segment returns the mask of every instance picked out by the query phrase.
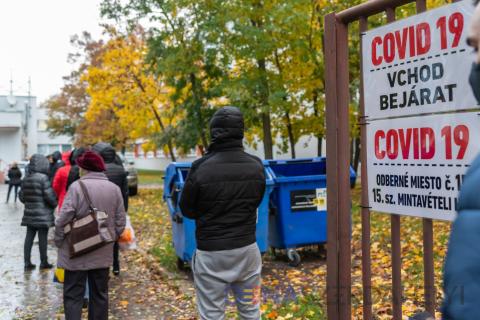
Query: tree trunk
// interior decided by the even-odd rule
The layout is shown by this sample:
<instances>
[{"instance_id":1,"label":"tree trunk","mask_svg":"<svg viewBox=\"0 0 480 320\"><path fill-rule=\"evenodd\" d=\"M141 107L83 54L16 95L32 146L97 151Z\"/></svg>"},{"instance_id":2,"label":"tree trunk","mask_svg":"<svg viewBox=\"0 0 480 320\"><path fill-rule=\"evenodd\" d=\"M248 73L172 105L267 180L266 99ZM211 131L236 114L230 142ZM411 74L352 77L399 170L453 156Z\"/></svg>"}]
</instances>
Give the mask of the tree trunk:
<instances>
[{"instance_id":1,"label":"tree trunk","mask_svg":"<svg viewBox=\"0 0 480 320\"><path fill-rule=\"evenodd\" d=\"M295 141L294 137L293 128L288 110L285 115L285 117L287 124L287 128L290 145L290 147L292 159L294 159L296 158L295 145Z\"/></svg>"},{"instance_id":2,"label":"tree trunk","mask_svg":"<svg viewBox=\"0 0 480 320\"><path fill-rule=\"evenodd\" d=\"M198 84L195 73L190 73L190 80L192 87L192 92L194 100L195 109L197 117L198 120L197 125L198 130L201 141L205 149L208 145L208 141L206 137L205 129L201 107L202 107L202 102L200 97L199 96L199 89Z\"/></svg>"},{"instance_id":3,"label":"tree trunk","mask_svg":"<svg viewBox=\"0 0 480 320\"><path fill-rule=\"evenodd\" d=\"M317 137L317 154L320 158L322 156L323 152L323 136L319 135Z\"/></svg>"},{"instance_id":4,"label":"tree trunk","mask_svg":"<svg viewBox=\"0 0 480 320\"><path fill-rule=\"evenodd\" d=\"M164 126L160 116L159 116L158 112L152 100L150 104L150 106L159 125L163 133L164 132L165 134L165 126ZM174 153L174 150L173 145L170 138L169 138L167 143L167 147L170 154L171 159L174 163L176 161L176 157ZM137 84L142 91L142 92L146 92L145 88L142 83L140 79L140 78L135 75L133 75L134 78Z\"/></svg>"},{"instance_id":5,"label":"tree trunk","mask_svg":"<svg viewBox=\"0 0 480 320\"><path fill-rule=\"evenodd\" d=\"M262 110L263 108L262 117L263 139L264 147L265 159L273 159L273 142L271 130L271 122L269 102L269 88L268 81L266 75L266 62L264 58L262 58L257 60L259 70L261 77L261 89L260 96L262 104Z\"/></svg>"},{"instance_id":6,"label":"tree trunk","mask_svg":"<svg viewBox=\"0 0 480 320\"><path fill-rule=\"evenodd\" d=\"M160 128L161 128L162 132L165 132L165 127L162 121L160 116L159 116L158 112L153 104L151 104L151 107L155 115L156 119L159 124ZM169 138L167 142L167 147L172 161L175 162L176 162L176 157L174 153L174 150L173 145L170 138Z\"/></svg>"},{"instance_id":7,"label":"tree trunk","mask_svg":"<svg viewBox=\"0 0 480 320\"><path fill-rule=\"evenodd\" d=\"M205 155L205 147L202 145L198 145L198 149L200 152L200 153L202 156Z\"/></svg>"},{"instance_id":8,"label":"tree trunk","mask_svg":"<svg viewBox=\"0 0 480 320\"><path fill-rule=\"evenodd\" d=\"M202 143L203 145L201 149L202 156L203 155L205 154L204 150L208 147L209 144L204 131L202 131L201 136Z\"/></svg>"},{"instance_id":9,"label":"tree trunk","mask_svg":"<svg viewBox=\"0 0 480 320\"><path fill-rule=\"evenodd\" d=\"M359 165L360 160L361 142L360 138L358 137L356 138L355 139L355 148L353 164L353 165L354 170L357 174Z\"/></svg>"},{"instance_id":10,"label":"tree trunk","mask_svg":"<svg viewBox=\"0 0 480 320\"><path fill-rule=\"evenodd\" d=\"M316 116L319 120L322 120L320 116L320 112L317 105L318 101L319 93L319 89L315 89L313 95L313 107L315 118ZM321 133L317 133L316 138L317 136L317 153L319 157L321 157L323 153L323 136Z\"/></svg>"},{"instance_id":11,"label":"tree trunk","mask_svg":"<svg viewBox=\"0 0 480 320\"><path fill-rule=\"evenodd\" d=\"M257 64L260 77L260 90L259 90L262 112L261 111L262 123L263 135L264 151L265 159L273 159L273 142L271 130L271 122L269 100L269 85L267 77L266 68L266 61L265 57L261 58L257 58ZM263 26L263 21L257 17L257 19L252 19L251 21L252 25L260 31L264 33ZM263 3L260 1L255 1L251 4L257 9L257 12L262 12L264 8L263 7Z\"/></svg>"},{"instance_id":12,"label":"tree trunk","mask_svg":"<svg viewBox=\"0 0 480 320\"><path fill-rule=\"evenodd\" d=\"M265 159L273 159L273 142L271 134L271 125L270 114L268 113L262 113L262 124L264 139L263 138Z\"/></svg>"},{"instance_id":13,"label":"tree trunk","mask_svg":"<svg viewBox=\"0 0 480 320\"><path fill-rule=\"evenodd\" d=\"M351 138L350 141L350 165L353 166L353 162L354 150L354 138Z\"/></svg>"}]
</instances>

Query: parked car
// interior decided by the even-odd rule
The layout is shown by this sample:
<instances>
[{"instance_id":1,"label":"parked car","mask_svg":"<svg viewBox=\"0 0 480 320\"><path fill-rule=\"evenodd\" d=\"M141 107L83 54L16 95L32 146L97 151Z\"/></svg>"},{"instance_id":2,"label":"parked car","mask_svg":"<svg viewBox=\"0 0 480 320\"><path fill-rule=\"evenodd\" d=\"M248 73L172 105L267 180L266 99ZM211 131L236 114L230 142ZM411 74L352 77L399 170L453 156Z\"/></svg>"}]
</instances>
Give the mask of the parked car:
<instances>
[{"instance_id":1,"label":"parked car","mask_svg":"<svg viewBox=\"0 0 480 320\"><path fill-rule=\"evenodd\" d=\"M17 163L18 167L20 170L22 174L22 179L26 178L25 177L25 169L29 162L27 161L18 161ZM8 184L9 182L8 173L10 166L7 166L4 171L5 177L5 183Z\"/></svg>"},{"instance_id":2,"label":"parked car","mask_svg":"<svg viewBox=\"0 0 480 320\"><path fill-rule=\"evenodd\" d=\"M119 155L119 156L122 161L123 165L125 169L128 173L127 177L129 190L129 196L133 196L137 194L138 192L138 174L137 170L134 165L135 165L133 158L126 157L120 154Z\"/></svg>"}]
</instances>

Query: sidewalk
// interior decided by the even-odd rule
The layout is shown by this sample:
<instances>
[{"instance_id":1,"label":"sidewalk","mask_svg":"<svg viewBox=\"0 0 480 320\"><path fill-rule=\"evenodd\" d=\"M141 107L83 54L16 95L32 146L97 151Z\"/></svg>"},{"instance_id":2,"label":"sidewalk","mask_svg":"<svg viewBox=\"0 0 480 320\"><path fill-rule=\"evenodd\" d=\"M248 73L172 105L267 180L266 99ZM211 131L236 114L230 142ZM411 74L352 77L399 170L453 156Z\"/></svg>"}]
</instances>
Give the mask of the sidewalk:
<instances>
[{"instance_id":1,"label":"sidewalk","mask_svg":"<svg viewBox=\"0 0 480 320\"><path fill-rule=\"evenodd\" d=\"M3 184L0 187L0 233L2 237L0 243L0 320L7 319L64 319L63 312L62 285L53 283L53 270L38 271L39 260L38 239L36 239L32 252L32 263L37 264L37 269L30 272L24 272L23 253L24 238L27 228L20 226L23 213L23 205L19 201L15 205L11 199L10 204L5 204L7 186ZM164 303L165 297L175 297L178 293L171 290L164 279L160 279L146 268L144 263L140 263L141 255L135 252L121 252L121 273L119 277L111 276L109 285L110 305L110 319L140 319L144 320L155 319L172 319L168 315ZM48 250L49 260L52 264L56 263L57 250L49 239ZM52 239L53 227L48 238ZM172 304L168 309L175 308Z\"/></svg>"},{"instance_id":2,"label":"sidewalk","mask_svg":"<svg viewBox=\"0 0 480 320\"><path fill-rule=\"evenodd\" d=\"M37 264L37 269L30 272L24 272L23 249L26 228L20 225L23 214L23 205L18 201L14 205L12 193L9 204L5 204L7 185L1 184L0 189L0 273L1 277L0 286L0 319L25 318L54 319L62 304L62 287L53 283L53 270L39 271L38 267L40 263L38 245L38 239L36 239L32 251L32 263ZM48 256L51 263L56 263L56 250L49 240L48 251Z\"/></svg>"}]
</instances>

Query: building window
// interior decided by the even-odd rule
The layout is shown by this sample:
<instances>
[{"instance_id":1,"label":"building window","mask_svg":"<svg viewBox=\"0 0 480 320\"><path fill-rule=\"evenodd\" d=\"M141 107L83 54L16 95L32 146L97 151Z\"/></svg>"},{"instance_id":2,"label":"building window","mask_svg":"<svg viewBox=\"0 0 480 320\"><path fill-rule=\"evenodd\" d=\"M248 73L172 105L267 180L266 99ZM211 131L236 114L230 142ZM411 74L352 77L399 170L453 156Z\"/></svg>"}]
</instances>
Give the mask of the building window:
<instances>
[{"instance_id":1,"label":"building window","mask_svg":"<svg viewBox=\"0 0 480 320\"><path fill-rule=\"evenodd\" d=\"M47 121L45 120L38 120L38 122L37 127L38 131L43 132L47 131Z\"/></svg>"}]
</instances>

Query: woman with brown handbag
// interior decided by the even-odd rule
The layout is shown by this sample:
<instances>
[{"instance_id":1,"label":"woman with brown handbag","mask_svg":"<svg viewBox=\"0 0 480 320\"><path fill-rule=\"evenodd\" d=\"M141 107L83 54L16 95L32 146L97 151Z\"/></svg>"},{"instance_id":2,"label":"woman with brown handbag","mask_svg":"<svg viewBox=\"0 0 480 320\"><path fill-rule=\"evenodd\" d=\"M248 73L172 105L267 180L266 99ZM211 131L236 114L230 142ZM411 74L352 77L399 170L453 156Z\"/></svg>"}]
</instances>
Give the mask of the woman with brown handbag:
<instances>
[{"instance_id":1,"label":"woman with brown handbag","mask_svg":"<svg viewBox=\"0 0 480 320\"><path fill-rule=\"evenodd\" d=\"M122 195L119 188L108 180L104 173L105 165L101 156L88 150L76 160L80 170L81 178L70 186L60 213L55 225L55 241L58 248L58 267L65 269L64 290L64 307L66 320L80 320L81 316L85 284L87 276L90 290L89 305L89 319L108 319L108 286L109 270L113 262L112 252L113 248L113 243L121 234L125 227L125 213ZM74 229L85 227L86 223L91 223L92 219L96 219L95 224L98 229L96 234L90 238L79 241ZM108 235L103 243L92 245L96 240L104 238L105 231Z\"/></svg>"}]
</instances>

